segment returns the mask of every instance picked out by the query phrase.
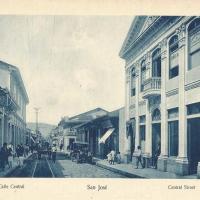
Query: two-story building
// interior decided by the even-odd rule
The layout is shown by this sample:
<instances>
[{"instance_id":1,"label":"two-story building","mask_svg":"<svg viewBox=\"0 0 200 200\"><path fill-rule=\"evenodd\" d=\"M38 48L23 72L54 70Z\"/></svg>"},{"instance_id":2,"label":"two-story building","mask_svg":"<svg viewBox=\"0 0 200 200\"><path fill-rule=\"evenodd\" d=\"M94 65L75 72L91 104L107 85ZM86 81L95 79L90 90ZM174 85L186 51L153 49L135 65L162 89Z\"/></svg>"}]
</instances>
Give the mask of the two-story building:
<instances>
[{"instance_id":1,"label":"two-story building","mask_svg":"<svg viewBox=\"0 0 200 200\"><path fill-rule=\"evenodd\" d=\"M16 147L16 145L21 143L25 144L26 140L26 106L29 101L28 97L20 72L18 68L2 61L0 61L0 144L1 146L4 142L11 143Z\"/></svg>"},{"instance_id":2,"label":"two-story building","mask_svg":"<svg viewBox=\"0 0 200 200\"><path fill-rule=\"evenodd\" d=\"M107 114L107 111L101 108L96 108L86 112L70 117L63 117L56 128L54 129L52 133L56 136L52 137L58 146L63 145L64 150L67 150L72 144L74 142L80 142L79 137L80 136L79 134L77 139L77 131L74 127L84 124L92 120L105 115Z\"/></svg>"},{"instance_id":3,"label":"two-story building","mask_svg":"<svg viewBox=\"0 0 200 200\"><path fill-rule=\"evenodd\" d=\"M188 16L136 16L134 19L120 52L120 57L125 60L126 86L125 99L125 117L126 127L124 135L125 148L124 153L128 160L136 161L134 156L137 152L137 146L141 145L146 167L154 165L154 158L157 150L160 146L161 152L158 161L158 170L173 172L182 175L195 173L197 169L197 164L200 159L200 17Z\"/></svg>"}]
</instances>

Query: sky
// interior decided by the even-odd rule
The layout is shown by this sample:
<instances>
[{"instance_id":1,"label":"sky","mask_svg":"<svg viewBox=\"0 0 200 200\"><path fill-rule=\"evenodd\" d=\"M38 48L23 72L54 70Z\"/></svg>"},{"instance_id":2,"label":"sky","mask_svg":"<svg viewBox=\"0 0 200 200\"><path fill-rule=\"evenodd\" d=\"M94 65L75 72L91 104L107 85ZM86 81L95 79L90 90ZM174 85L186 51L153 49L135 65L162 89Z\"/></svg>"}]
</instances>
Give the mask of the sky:
<instances>
[{"instance_id":1,"label":"sky","mask_svg":"<svg viewBox=\"0 0 200 200\"><path fill-rule=\"evenodd\" d=\"M125 97L124 84L125 80L124 75L124 68L125 62L119 56L119 52L124 41L134 16L35 16L13 16L0 16L0 60L4 61L18 67L21 73L28 96L30 101L27 107L27 122L35 122L35 116L34 107L39 107L39 122L57 125L62 116L72 116L99 107L111 111L119 108L123 106Z\"/></svg>"}]
</instances>

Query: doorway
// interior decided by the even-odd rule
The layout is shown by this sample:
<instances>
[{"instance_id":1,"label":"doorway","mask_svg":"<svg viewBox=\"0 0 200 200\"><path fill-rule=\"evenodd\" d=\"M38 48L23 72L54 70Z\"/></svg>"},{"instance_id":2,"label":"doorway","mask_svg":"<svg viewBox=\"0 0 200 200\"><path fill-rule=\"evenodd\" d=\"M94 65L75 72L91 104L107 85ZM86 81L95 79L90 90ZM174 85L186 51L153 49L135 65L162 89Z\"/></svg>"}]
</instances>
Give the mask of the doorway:
<instances>
[{"instance_id":1,"label":"doorway","mask_svg":"<svg viewBox=\"0 0 200 200\"><path fill-rule=\"evenodd\" d=\"M155 154L158 147L161 143L161 124L159 123L155 123L153 124L152 125L152 156L153 158Z\"/></svg>"},{"instance_id":2,"label":"doorway","mask_svg":"<svg viewBox=\"0 0 200 200\"><path fill-rule=\"evenodd\" d=\"M197 166L199 161L200 163L200 118L194 118L192 119L188 119L188 131L187 129L188 135L188 152L189 168L189 172L190 174L194 174L197 173Z\"/></svg>"}]
</instances>

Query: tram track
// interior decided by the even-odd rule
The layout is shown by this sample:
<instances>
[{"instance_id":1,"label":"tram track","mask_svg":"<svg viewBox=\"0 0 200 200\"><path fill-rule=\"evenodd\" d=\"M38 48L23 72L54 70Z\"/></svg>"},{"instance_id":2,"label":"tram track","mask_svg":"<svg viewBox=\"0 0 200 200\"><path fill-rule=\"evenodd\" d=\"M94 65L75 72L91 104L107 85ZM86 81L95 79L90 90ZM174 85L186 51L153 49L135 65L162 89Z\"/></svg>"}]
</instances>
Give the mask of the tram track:
<instances>
[{"instance_id":1,"label":"tram track","mask_svg":"<svg viewBox=\"0 0 200 200\"><path fill-rule=\"evenodd\" d=\"M34 178L52 178L56 177L51 166L51 165L47 159L46 155L45 155L40 159L39 160L35 157L37 156L33 156L27 160L26 161L26 162L22 168L18 167L13 170L12 172L5 176L8 177L27 177Z\"/></svg>"}]
</instances>

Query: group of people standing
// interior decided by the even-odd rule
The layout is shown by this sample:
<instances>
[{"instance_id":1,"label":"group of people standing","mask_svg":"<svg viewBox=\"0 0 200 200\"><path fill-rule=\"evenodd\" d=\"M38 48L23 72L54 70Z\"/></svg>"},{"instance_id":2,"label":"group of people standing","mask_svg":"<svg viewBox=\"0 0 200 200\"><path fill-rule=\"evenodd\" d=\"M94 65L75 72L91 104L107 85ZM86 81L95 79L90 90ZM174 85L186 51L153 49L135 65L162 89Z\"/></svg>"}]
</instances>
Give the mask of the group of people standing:
<instances>
[{"instance_id":1,"label":"group of people standing","mask_svg":"<svg viewBox=\"0 0 200 200\"><path fill-rule=\"evenodd\" d=\"M161 151L160 146L160 145L159 143L156 149L152 158L152 164L153 168L157 169L157 164L158 158L160 154L160 149ZM139 165L140 162L142 168L146 167L145 166L143 161L142 163L142 151L140 146L138 146L137 148L137 152L136 159L137 157L136 165L136 169L138 169Z\"/></svg>"},{"instance_id":2,"label":"group of people standing","mask_svg":"<svg viewBox=\"0 0 200 200\"><path fill-rule=\"evenodd\" d=\"M23 165L24 157L26 157L27 156L29 151L29 147L22 144L17 145L16 149L15 150L12 144L10 144L4 143L2 147L0 149L0 169L4 171L6 166L8 166L8 168L13 168L13 164L15 156L17 158L17 162L20 167L24 166Z\"/></svg>"},{"instance_id":3,"label":"group of people standing","mask_svg":"<svg viewBox=\"0 0 200 200\"><path fill-rule=\"evenodd\" d=\"M51 158L54 164L56 162L56 158L57 150L56 144L53 144L52 148L50 145L48 148L48 159L51 160Z\"/></svg>"},{"instance_id":4,"label":"group of people standing","mask_svg":"<svg viewBox=\"0 0 200 200\"><path fill-rule=\"evenodd\" d=\"M114 165L115 161L119 164L121 163L121 156L119 151L117 154L116 154L114 150L111 150L109 154L107 155L107 159L109 163L110 164Z\"/></svg>"}]
</instances>

